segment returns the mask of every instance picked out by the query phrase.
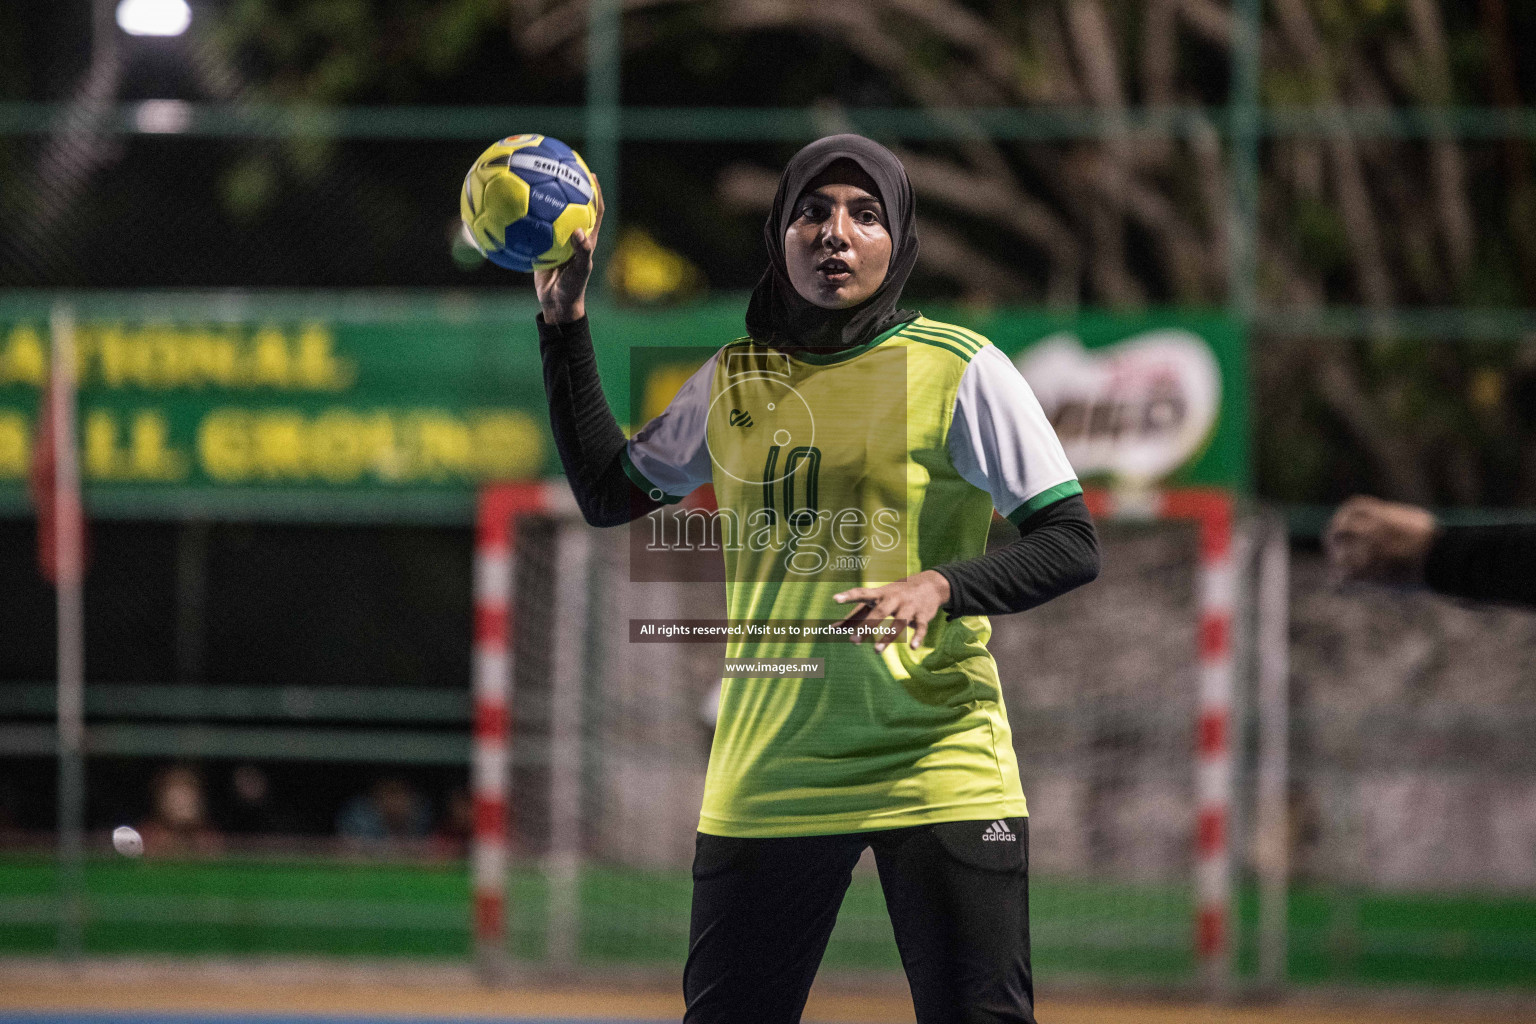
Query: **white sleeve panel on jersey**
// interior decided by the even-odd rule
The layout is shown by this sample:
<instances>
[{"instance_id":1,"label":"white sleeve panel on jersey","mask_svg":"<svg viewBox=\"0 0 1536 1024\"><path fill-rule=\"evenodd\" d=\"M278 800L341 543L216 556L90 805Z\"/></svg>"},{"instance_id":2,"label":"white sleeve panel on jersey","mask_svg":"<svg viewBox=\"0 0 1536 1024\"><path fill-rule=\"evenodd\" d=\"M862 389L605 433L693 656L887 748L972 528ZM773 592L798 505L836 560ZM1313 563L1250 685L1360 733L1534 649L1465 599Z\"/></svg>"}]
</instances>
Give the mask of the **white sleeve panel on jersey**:
<instances>
[{"instance_id":1,"label":"white sleeve panel on jersey","mask_svg":"<svg viewBox=\"0 0 1536 1024\"><path fill-rule=\"evenodd\" d=\"M965 480L990 493L995 510L1012 519L1015 513L1026 513L1079 491L1074 470L1032 390L1009 358L994 345L986 345L971 359L959 385L946 447L952 464Z\"/></svg>"},{"instance_id":2,"label":"white sleeve panel on jersey","mask_svg":"<svg viewBox=\"0 0 1536 1024\"><path fill-rule=\"evenodd\" d=\"M685 496L702 484L712 482L712 465L707 443L707 419L710 406L713 377L719 356L716 351L682 386L663 412L650 421L628 441L626 452L629 465L652 485L675 499Z\"/></svg>"}]
</instances>

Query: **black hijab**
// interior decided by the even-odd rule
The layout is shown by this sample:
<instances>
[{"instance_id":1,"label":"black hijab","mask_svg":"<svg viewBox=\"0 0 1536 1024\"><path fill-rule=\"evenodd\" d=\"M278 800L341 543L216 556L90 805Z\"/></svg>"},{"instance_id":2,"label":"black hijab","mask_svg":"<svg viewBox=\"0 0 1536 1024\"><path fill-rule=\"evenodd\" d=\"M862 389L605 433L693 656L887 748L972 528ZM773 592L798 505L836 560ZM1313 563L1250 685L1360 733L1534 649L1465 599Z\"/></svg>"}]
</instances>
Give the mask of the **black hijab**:
<instances>
[{"instance_id":1,"label":"black hijab","mask_svg":"<svg viewBox=\"0 0 1536 1024\"><path fill-rule=\"evenodd\" d=\"M752 294L746 314L746 328L753 339L782 349L801 348L832 350L862 345L890 328L917 318L918 312L896 308L902 290L914 266L918 248L915 226L915 199L902 163L886 147L859 135L843 134L824 138L805 146L790 160L783 173L763 232L770 263ZM876 182L892 239L892 253L886 276L876 292L859 305L843 310L824 309L799 296L788 276L783 242L798 200L809 183L837 160L851 160Z\"/></svg>"}]
</instances>

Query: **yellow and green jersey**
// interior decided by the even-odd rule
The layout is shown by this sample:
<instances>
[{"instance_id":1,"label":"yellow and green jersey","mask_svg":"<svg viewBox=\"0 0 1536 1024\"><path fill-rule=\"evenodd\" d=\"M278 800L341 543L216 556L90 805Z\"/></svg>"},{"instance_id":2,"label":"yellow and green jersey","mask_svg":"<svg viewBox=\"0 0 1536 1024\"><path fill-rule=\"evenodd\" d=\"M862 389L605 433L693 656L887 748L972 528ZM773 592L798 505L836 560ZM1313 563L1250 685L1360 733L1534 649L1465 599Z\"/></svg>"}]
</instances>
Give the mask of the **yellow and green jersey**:
<instances>
[{"instance_id":1,"label":"yellow and green jersey","mask_svg":"<svg viewBox=\"0 0 1536 1024\"><path fill-rule=\"evenodd\" d=\"M811 626L844 618L852 608L831 598L851 586L880 586L933 567L983 554L993 509L1015 521L1081 489L1049 423L1017 368L986 339L965 329L919 317L854 349L829 354L789 353L743 339L720 348L683 386L664 412L630 439L623 461L635 483L663 500L678 499L705 482L714 483L726 570L728 617L737 623ZM1000 818L1027 814L995 661L985 647L991 628L986 616L948 617L942 610L915 651L903 639L876 653L872 643L783 633L741 636L728 642L727 658L819 658L825 663L823 678L725 678L698 830L714 835L756 837L845 833L952 820Z\"/></svg>"}]
</instances>

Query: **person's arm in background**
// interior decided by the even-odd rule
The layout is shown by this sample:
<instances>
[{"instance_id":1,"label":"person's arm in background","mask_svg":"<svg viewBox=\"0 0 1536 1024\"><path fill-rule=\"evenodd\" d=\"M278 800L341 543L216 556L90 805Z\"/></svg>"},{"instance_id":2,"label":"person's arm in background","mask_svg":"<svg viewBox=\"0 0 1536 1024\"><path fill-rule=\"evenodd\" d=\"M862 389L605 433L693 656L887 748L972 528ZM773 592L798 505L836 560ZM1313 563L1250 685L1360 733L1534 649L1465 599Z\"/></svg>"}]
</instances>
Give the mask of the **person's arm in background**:
<instances>
[{"instance_id":1,"label":"person's arm in background","mask_svg":"<svg viewBox=\"0 0 1536 1024\"><path fill-rule=\"evenodd\" d=\"M1343 503L1327 527L1323 539L1330 567L1340 581L1424 586L1446 595L1480 600L1501 601L1536 606L1536 525L1443 526L1425 509L1358 495Z\"/></svg>"}]
</instances>

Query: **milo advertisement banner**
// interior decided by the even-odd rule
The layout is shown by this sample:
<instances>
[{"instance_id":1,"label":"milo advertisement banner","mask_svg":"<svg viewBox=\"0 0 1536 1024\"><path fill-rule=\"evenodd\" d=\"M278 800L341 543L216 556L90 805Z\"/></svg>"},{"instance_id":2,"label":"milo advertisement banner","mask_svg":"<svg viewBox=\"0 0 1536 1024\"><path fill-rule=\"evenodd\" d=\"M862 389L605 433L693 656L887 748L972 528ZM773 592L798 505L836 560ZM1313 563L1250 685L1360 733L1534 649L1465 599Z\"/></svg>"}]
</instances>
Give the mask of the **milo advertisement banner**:
<instances>
[{"instance_id":1,"label":"milo advertisement banner","mask_svg":"<svg viewBox=\"0 0 1536 1024\"><path fill-rule=\"evenodd\" d=\"M433 295L408 297L324 296L257 298L246 296L91 297L73 300L82 477L90 514L154 518L199 515L261 518L468 521L476 488L487 482L558 476L561 467L550 436L532 302ZM1084 480L1247 486L1243 336L1223 317L1171 313L1128 318L1092 313L1063 318L1022 310L956 312L936 308L925 313L984 333L1016 362L1043 405ZM741 335L743 302L719 302L669 311L592 310L601 374L620 421L631 429L663 407L698 356ZM51 297L0 300L0 512L25 516L39 401L49 371Z\"/></svg>"},{"instance_id":2,"label":"milo advertisement banner","mask_svg":"<svg viewBox=\"0 0 1536 1024\"><path fill-rule=\"evenodd\" d=\"M1034 390L1081 480L1128 487L1215 486L1245 491L1249 487L1246 350L1244 331L1231 320L1220 314L1162 313L1135 317L1089 312L1053 324L1037 318L997 315L979 319L974 327L1006 351Z\"/></svg>"}]
</instances>

